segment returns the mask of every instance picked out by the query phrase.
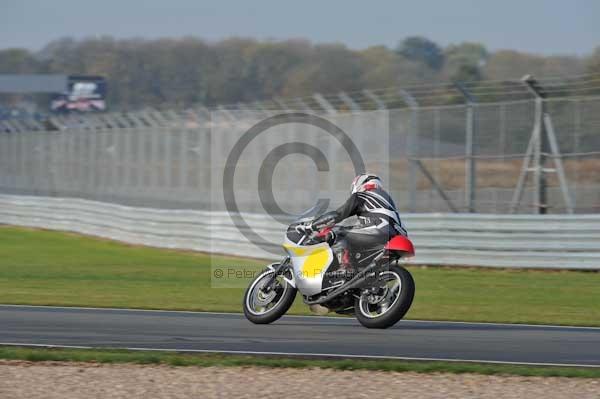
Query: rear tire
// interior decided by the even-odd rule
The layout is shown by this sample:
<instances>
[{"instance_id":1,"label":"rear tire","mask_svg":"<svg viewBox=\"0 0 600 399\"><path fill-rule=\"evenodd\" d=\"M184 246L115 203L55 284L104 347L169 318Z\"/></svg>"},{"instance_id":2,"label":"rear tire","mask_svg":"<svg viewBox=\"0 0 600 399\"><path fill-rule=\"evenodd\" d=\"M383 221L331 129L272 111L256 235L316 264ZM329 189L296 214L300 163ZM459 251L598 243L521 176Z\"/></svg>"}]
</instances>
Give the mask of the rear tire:
<instances>
[{"instance_id":1,"label":"rear tire","mask_svg":"<svg viewBox=\"0 0 600 399\"><path fill-rule=\"evenodd\" d=\"M381 290L385 292L381 300L377 303L377 297L373 300L369 301L369 295L363 293L360 297L355 299L355 316L362 325L368 328L384 329L393 325L403 318L410 308L414 297L415 289L415 283L410 273L404 268L396 264L391 264L388 270L380 272L378 277L389 282L395 281L400 283ZM395 292L399 289L399 293Z\"/></svg>"},{"instance_id":2,"label":"rear tire","mask_svg":"<svg viewBox=\"0 0 600 399\"><path fill-rule=\"evenodd\" d=\"M251 282L244 295L243 304L244 314L247 319L255 324L269 324L283 316L289 309L293 303L296 296L297 289L292 286L280 277L277 277L277 285L270 291L265 293L260 289L275 272L271 269L267 269L260 274ZM257 307L257 305L266 304L263 309ZM272 300L268 302L270 296L273 296Z\"/></svg>"}]
</instances>

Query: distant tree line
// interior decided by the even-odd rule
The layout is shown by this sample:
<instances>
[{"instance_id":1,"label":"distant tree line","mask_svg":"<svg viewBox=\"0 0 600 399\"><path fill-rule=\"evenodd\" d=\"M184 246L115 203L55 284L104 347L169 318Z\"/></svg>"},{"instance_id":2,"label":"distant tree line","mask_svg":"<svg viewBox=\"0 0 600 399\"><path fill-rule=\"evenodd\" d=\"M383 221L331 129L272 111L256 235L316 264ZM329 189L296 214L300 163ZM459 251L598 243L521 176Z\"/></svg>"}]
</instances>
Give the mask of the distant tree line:
<instances>
[{"instance_id":1,"label":"distant tree line","mask_svg":"<svg viewBox=\"0 0 600 399\"><path fill-rule=\"evenodd\" d=\"M54 73L99 75L106 77L109 83L108 104L114 109L135 109L145 107L185 107L197 104L211 105L253 101L281 97L305 96L317 92L328 94L365 88L379 88L400 85L404 86L445 81L476 81L484 79L496 80L519 77L527 73L541 76L578 74L600 70L600 47L592 54L585 57L567 56L544 56L508 50L489 51L480 43L464 43L443 47L426 38L414 36L403 39L394 50L384 46L375 46L360 50L352 50L341 44L315 44L305 40L268 41L240 38L232 38L216 42L209 42L194 38L148 40L105 37L80 40L66 38L51 42L39 52L32 52L25 49L0 49L0 73ZM17 98L4 96L4 101Z\"/></svg>"}]
</instances>

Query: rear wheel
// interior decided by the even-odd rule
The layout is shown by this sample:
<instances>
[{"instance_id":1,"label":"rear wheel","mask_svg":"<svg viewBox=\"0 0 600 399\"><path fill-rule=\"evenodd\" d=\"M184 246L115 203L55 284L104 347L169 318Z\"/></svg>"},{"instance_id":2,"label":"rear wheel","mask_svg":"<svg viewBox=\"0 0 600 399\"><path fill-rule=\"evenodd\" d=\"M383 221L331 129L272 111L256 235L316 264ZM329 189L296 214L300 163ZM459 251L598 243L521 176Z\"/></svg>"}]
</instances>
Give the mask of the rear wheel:
<instances>
[{"instance_id":1,"label":"rear wheel","mask_svg":"<svg viewBox=\"0 0 600 399\"><path fill-rule=\"evenodd\" d=\"M271 289L267 290L264 288L275 272L271 269L267 269L254 279L245 292L243 304L244 313L247 319L256 324L268 324L278 319L286 313L292 305L296 295L297 290L284 280L283 276L277 276L275 280L271 285Z\"/></svg>"},{"instance_id":2,"label":"rear wheel","mask_svg":"<svg viewBox=\"0 0 600 399\"><path fill-rule=\"evenodd\" d=\"M414 281L410 273L405 269L397 264L393 264L386 270L379 272L377 279L372 287L363 291L359 297L355 299L355 313L356 317L361 324L368 328L387 328L395 324L406 314L410 307L414 298L415 286Z\"/></svg>"}]
</instances>

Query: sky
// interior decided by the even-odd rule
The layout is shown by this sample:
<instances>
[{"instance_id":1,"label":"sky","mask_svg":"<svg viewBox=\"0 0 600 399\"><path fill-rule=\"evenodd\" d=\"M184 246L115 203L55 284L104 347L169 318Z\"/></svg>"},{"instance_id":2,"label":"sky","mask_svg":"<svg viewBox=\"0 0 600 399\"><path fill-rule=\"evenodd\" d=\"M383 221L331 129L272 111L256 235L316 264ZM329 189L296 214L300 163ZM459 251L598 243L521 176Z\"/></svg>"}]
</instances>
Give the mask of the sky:
<instances>
[{"instance_id":1,"label":"sky","mask_svg":"<svg viewBox=\"0 0 600 399\"><path fill-rule=\"evenodd\" d=\"M234 36L278 40L292 38L305 38L318 43L340 42L355 50L381 44L392 47L407 36L419 35L427 37L442 45L467 41L481 42L491 50L510 49L546 55L583 55L591 53L596 46L600 46L600 1L596 0L435 0L402 1L306 0L302 1L284 0L225 0L213 1L191 0L0 0L0 48L21 47L37 50L52 40L67 36L81 38L99 35L109 35L120 38L140 37L145 38L195 36L211 41Z\"/></svg>"}]
</instances>

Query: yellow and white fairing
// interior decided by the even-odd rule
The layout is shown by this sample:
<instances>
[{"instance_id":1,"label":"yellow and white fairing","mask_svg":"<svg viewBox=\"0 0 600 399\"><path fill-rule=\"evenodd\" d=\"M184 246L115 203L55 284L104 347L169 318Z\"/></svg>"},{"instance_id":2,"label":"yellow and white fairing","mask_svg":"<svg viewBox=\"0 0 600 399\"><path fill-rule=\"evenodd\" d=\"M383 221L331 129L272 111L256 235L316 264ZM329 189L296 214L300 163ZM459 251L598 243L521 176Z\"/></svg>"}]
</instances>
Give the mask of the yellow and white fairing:
<instances>
[{"instance_id":1,"label":"yellow and white fairing","mask_svg":"<svg viewBox=\"0 0 600 399\"><path fill-rule=\"evenodd\" d=\"M322 282L326 271L331 265L333 261L333 253L329 244L325 242L312 245L299 245L286 238L283 247L290 256L292 263L295 281L298 289L303 295L308 296L319 294L322 290Z\"/></svg>"}]
</instances>

